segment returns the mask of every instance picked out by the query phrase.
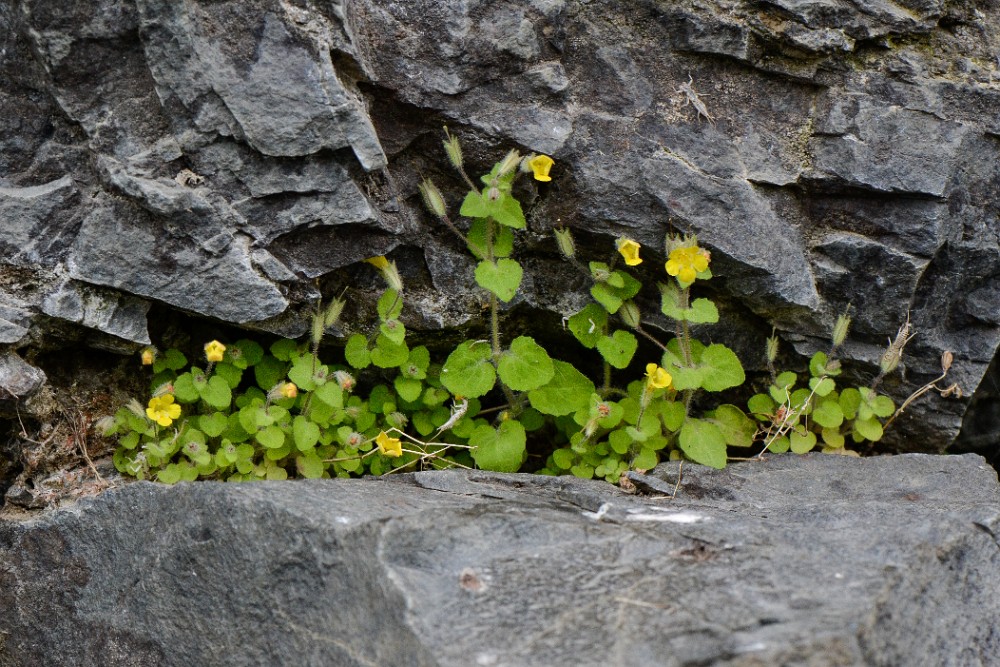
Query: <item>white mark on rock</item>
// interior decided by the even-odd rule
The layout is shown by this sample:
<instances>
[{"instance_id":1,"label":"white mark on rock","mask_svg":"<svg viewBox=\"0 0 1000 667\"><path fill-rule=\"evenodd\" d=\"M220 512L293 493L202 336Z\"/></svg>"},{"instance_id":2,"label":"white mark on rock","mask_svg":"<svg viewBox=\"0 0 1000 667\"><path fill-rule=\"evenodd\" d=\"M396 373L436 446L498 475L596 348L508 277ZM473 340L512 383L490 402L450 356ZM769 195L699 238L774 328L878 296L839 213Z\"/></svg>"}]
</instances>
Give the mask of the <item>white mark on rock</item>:
<instances>
[{"instance_id":1,"label":"white mark on rock","mask_svg":"<svg viewBox=\"0 0 1000 667\"><path fill-rule=\"evenodd\" d=\"M691 512L676 512L672 511L654 512L650 513L643 510L630 510L627 520L631 521L660 522L666 522L686 524L696 523L710 520L710 517ZM656 510L660 508L653 507L648 509Z\"/></svg>"},{"instance_id":2,"label":"white mark on rock","mask_svg":"<svg viewBox=\"0 0 1000 667\"><path fill-rule=\"evenodd\" d=\"M601 521L608 512L613 505L610 503L603 503L596 512L592 512L586 511L582 512L583 515L596 521Z\"/></svg>"}]
</instances>

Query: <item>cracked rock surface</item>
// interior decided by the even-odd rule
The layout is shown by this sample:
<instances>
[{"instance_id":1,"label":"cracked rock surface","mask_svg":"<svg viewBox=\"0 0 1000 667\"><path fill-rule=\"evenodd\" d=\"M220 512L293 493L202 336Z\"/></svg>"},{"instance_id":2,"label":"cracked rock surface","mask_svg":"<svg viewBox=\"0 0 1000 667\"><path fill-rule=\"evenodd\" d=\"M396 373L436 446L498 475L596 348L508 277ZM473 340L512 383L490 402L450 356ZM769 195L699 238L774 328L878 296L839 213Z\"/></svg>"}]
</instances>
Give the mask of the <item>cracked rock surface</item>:
<instances>
[{"instance_id":1,"label":"cracked rock surface","mask_svg":"<svg viewBox=\"0 0 1000 667\"><path fill-rule=\"evenodd\" d=\"M588 286L556 259L549 231L559 223L573 228L582 254L602 259L614 238L625 233L644 244L646 284L662 278L662 239L667 231L695 232L713 253L714 293L724 316L711 338L735 347L753 371L771 327L801 356L825 348L833 320L850 304L854 317L853 336L843 355L863 381L873 376L881 348L908 315L918 335L908 347L907 379L893 378L883 385L899 402L915 387L937 376L942 351L955 353L952 377L973 401L927 397L898 422L900 443L931 451L953 443L966 422L965 442L995 443L999 436L996 350L1000 347L1000 258L997 202L1000 198L1000 8L985 0L773 0L610 0L473 0L468 2L353 0L98 0L83 4L9 0L0 4L0 340L21 347L52 346L49 329L68 326L102 333L124 351L147 341L151 306L269 331L300 334L309 304L351 286L349 299L370 299L368 275L354 266L365 257L391 252L408 282L407 329L417 333L477 325L479 294L470 289L473 261L454 239L421 210L416 184L431 176L453 201L463 194L439 147L443 123L464 140L470 171L484 171L509 148L552 154L557 163L554 182L522 191L530 224L519 256L532 273L514 304L558 336L559 319L582 306ZM642 312L657 313L656 295L650 293ZM655 314L649 327L670 330Z\"/></svg>"},{"instance_id":2,"label":"cracked rock surface","mask_svg":"<svg viewBox=\"0 0 1000 667\"><path fill-rule=\"evenodd\" d=\"M6 664L149 665L235 664L508 666L653 665L952 665L965 667L993 665L1000 652L1000 492L995 471L979 456L940 457L916 454L863 460L832 456L778 456L717 471L685 464L678 485L676 463L634 478L639 490L677 489L677 496L630 495L601 482L463 471L421 473L374 479L242 484L132 484L33 519L0 519L0 659Z\"/></svg>"}]
</instances>

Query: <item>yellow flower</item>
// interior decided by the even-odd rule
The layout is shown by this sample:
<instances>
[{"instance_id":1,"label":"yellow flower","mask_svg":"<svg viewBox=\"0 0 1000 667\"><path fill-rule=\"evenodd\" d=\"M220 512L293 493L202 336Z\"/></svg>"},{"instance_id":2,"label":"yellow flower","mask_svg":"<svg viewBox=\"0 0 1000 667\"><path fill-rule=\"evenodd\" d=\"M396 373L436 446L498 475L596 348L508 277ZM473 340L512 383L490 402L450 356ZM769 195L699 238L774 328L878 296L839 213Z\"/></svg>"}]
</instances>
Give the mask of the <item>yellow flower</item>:
<instances>
[{"instance_id":1,"label":"yellow flower","mask_svg":"<svg viewBox=\"0 0 1000 667\"><path fill-rule=\"evenodd\" d=\"M628 266L635 266L641 264L642 260L639 256L639 251L641 247L639 243L631 239L622 237L616 241L618 251L622 256Z\"/></svg>"},{"instance_id":2,"label":"yellow flower","mask_svg":"<svg viewBox=\"0 0 1000 667\"><path fill-rule=\"evenodd\" d=\"M709 257L708 252L696 246L674 248L671 252L665 267L668 274L677 277L681 283L693 283L699 273L708 269Z\"/></svg>"},{"instance_id":3,"label":"yellow flower","mask_svg":"<svg viewBox=\"0 0 1000 667\"><path fill-rule=\"evenodd\" d=\"M298 388L294 383L286 382L281 385L280 390L281 396L288 399L297 397L298 393Z\"/></svg>"},{"instance_id":4,"label":"yellow flower","mask_svg":"<svg viewBox=\"0 0 1000 667\"><path fill-rule=\"evenodd\" d=\"M554 164L554 160L546 155L537 155L530 158L527 163L533 173L535 180L546 182L551 181L549 174L551 168Z\"/></svg>"},{"instance_id":5,"label":"yellow flower","mask_svg":"<svg viewBox=\"0 0 1000 667\"><path fill-rule=\"evenodd\" d=\"M141 352L141 359L142 365L152 365L155 361L157 355L157 351L155 347L150 346L145 348Z\"/></svg>"},{"instance_id":6,"label":"yellow flower","mask_svg":"<svg viewBox=\"0 0 1000 667\"><path fill-rule=\"evenodd\" d=\"M649 390L666 388L672 383L672 376L664 369L653 363L649 363L646 368L647 388Z\"/></svg>"},{"instance_id":7,"label":"yellow flower","mask_svg":"<svg viewBox=\"0 0 1000 667\"><path fill-rule=\"evenodd\" d=\"M376 438L376 443L381 454L395 458L402 455L401 439L391 437L383 430Z\"/></svg>"},{"instance_id":8,"label":"yellow flower","mask_svg":"<svg viewBox=\"0 0 1000 667\"><path fill-rule=\"evenodd\" d=\"M213 340L205 345L204 348L207 361L214 363L215 362L221 362L223 359L226 346L216 340Z\"/></svg>"},{"instance_id":9,"label":"yellow flower","mask_svg":"<svg viewBox=\"0 0 1000 667\"><path fill-rule=\"evenodd\" d=\"M168 394L162 396L151 398L145 411L147 416L161 426L167 427L176 419L180 417L182 407L174 402L174 395Z\"/></svg>"},{"instance_id":10,"label":"yellow flower","mask_svg":"<svg viewBox=\"0 0 1000 667\"><path fill-rule=\"evenodd\" d=\"M380 270L386 269L389 265L388 260L383 256L377 256L364 260L368 263Z\"/></svg>"}]
</instances>

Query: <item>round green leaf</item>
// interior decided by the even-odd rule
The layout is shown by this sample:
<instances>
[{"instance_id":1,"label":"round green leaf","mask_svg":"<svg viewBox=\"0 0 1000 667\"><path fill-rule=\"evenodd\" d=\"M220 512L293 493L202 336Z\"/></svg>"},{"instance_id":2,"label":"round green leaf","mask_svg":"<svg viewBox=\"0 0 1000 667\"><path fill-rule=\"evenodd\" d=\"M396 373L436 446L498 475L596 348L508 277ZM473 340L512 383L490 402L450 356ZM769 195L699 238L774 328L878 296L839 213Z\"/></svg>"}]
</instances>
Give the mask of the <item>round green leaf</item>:
<instances>
[{"instance_id":1,"label":"round green leaf","mask_svg":"<svg viewBox=\"0 0 1000 667\"><path fill-rule=\"evenodd\" d=\"M352 335L348 338L344 352L345 359L354 369L363 369L371 364L371 358L366 337L357 333Z\"/></svg>"},{"instance_id":2,"label":"round green leaf","mask_svg":"<svg viewBox=\"0 0 1000 667\"><path fill-rule=\"evenodd\" d=\"M324 463L317 454L310 452L310 453L298 456L296 459L296 469L302 477L309 479L318 479L322 477L325 467Z\"/></svg>"},{"instance_id":3,"label":"round green leaf","mask_svg":"<svg viewBox=\"0 0 1000 667\"><path fill-rule=\"evenodd\" d=\"M404 401L412 403L420 398L423 392L423 383L419 380L401 376L397 376L394 381L394 387L399 395Z\"/></svg>"},{"instance_id":4,"label":"round green leaf","mask_svg":"<svg viewBox=\"0 0 1000 667\"><path fill-rule=\"evenodd\" d=\"M705 370L701 387L708 391L717 392L741 385L745 380L744 370L736 354L726 346L719 344L712 344L707 347L702 354L700 363Z\"/></svg>"},{"instance_id":5,"label":"round green leaf","mask_svg":"<svg viewBox=\"0 0 1000 667\"><path fill-rule=\"evenodd\" d=\"M519 263L507 258L501 258L495 263L485 260L479 263L475 271L475 277L477 284L496 295L502 302L508 302L514 297L523 277L523 271Z\"/></svg>"},{"instance_id":6,"label":"round green leaf","mask_svg":"<svg viewBox=\"0 0 1000 667\"><path fill-rule=\"evenodd\" d=\"M285 378L288 366L286 362L270 355L265 357L253 367L256 382L258 386L266 390L269 390Z\"/></svg>"},{"instance_id":7,"label":"round green leaf","mask_svg":"<svg viewBox=\"0 0 1000 667\"><path fill-rule=\"evenodd\" d=\"M812 450L815 446L817 442L817 438L815 433L811 431L805 431L793 430L789 435L789 444L791 451L797 454L804 454Z\"/></svg>"},{"instance_id":8,"label":"round green leaf","mask_svg":"<svg viewBox=\"0 0 1000 667\"><path fill-rule=\"evenodd\" d=\"M285 434L278 426L270 425L261 430L256 434L256 438L260 444L269 449L275 449L284 446Z\"/></svg>"},{"instance_id":9,"label":"round green leaf","mask_svg":"<svg viewBox=\"0 0 1000 667\"><path fill-rule=\"evenodd\" d=\"M643 447L632 461L632 467L639 470L649 470L655 467L659 461L657 454L655 451L646 447Z\"/></svg>"},{"instance_id":10,"label":"round green leaf","mask_svg":"<svg viewBox=\"0 0 1000 667\"><path fill-rule=\"evenodd\" d=\"M854 431L863 438L874 442L880 440L883 434L883 428L881 423L874 416L867 419L858 418L854 422Z\"/></svg>"},{"instance_id":11,"label":"round green leaf","mask_svg":"<svg viewBox=\"0 0 1000 667\"><path fill-rule=\"evenodd\" d=\"M226 414L221 412L216 412L210 415L203 415L199 417L198 422L199 427L208 437L218 437L225 431L228 425L228 418Z\"/></svg>"},{"instance_id":12,"label":"round green leaf","mask_svg":"<svg viewBox=\"0 0 1000 667\"><path fill-rule=\"evenodd\" d=\"M459 345L449 356L442 368L440 378L442 383L452 394L470 398L476 398L485 394L495 386L496 372L490 361L492 353L488 343L473 341L466 341Z\"/></svg>"},{"instance_id":13,"label":"round green leaf","mask_svg":"<svg viewBox=\"0 0 1000 667\"><path fill-rule=\"evenodd\" d=\"M554 374L553 362L546 351L531 338L526 336L520 336L511 342L509 349L503 353L499 361L497 370L501 381L514 391L528 391L543 386L553 378Z\"/></svg>"},{"instance_id":14,"label":"round green leaf","mask_svg":"<svg viewBox=\"0 0 1000 667\"><path fill-rule=\"evenodd\" d=\"M205 387L199 391L201 398L211 406L219 410L223 410L229 408L232 400L232 393L229 385L223 378L216 376L212 376L208 381Z\"/></svg>"},{"instance_id":15,"label":"round green leaf","mask_svg":"<svg viewBox=\"0 0 1000 667\"><path fill-rule=\"evenodd\" d=\"M174 386L174 395L177 401L181 403L191 403L199 400L200 396L198 391L195 387L193 377L191 373L184 373L177 377L173 384Z\"/></svg>"},{"instance_id":16,"label":"round green leaf","mask_svg":"<svg viewBox=\"0 0 1000 667\"><path fill-rule=\"evenodd\" d=\"M524 457L526 446L526 434L522 425L515 420L509 420L501 423L497 430L488 425L480 426L474 430L468 444L473 447L472 456L479 468L499 472L516 472L520 467Z\"/></svg>"},{"instance_id":17,"label":"round green leaf","mask_svg":"<svg viewBox=\"0 0 1000 667\"><path fill-rule=\"evenodd\" d=\"M836 387L834 380L828 377L820 378L814 377L809 379L809 386L817 396L824 397L830 394Z\"/></svg>"},{"instance_id":18,"label":"round green leaf","mask_svg":"<svg viewBox=\"0 0 1000 667\"><path fill-rule=\"evenodd\" d=\"M405 343L398 343L385 336L384 334L379 334L376 339L376 343L371 352L371 360L373 364L381 368L393 368L405 363L409 355L409 350Z\"/></svg>"},{"instance_id":19,"label":"round green leaf","mask_svg":"<svg viewBox=\"0 0 1000 667\"><path fill-rule=\"evenodd\" d=\"M571 448L562 448L554 451L552 455L554 464L559 468L563 470L568 470L573 466L576 459L576 455Z\"/></svg>"},{"instance_id":20,"label":"round green leaf","mask_svg":"<svg viewBox=\"0 0 1000 667\"><path fill-rule=\"evenodd\" d=\"M744 447L752 446L757 427L754 421L748 417L735 405L724 404L712 411L709 420L718 427L729 446Z\"/></svg>"},{"instance_id":21,"label":"round green leaf","mask_svg":"<svg viewBox=\"0 0 1000 667\"><path fill-rule=\"evenodd\" d=\"M543 386L530 391L528 395L529 401L533 407L541 413L557 416L568 415L587 407L591 395L595 390L594 383L581 373L571 364L557 360L553 360L553 378Z\"/></svg>"},{"instance_id":22,"label":"round green leaf","mask_svg":"<svg viewBox=\"0 0 1000 667\"><path fill-rule=\"evenodd\" d=\"M844 422L844 415L839 403L834 400L824 400L817 404L812 413L812 419L823 428L837 428Z\"/></svg>"},{"instance_id":23,"label":"round green leaf","mask_svg":"<svg viewBox=\"0 0 1000 667\"><path fill-rule=\"evenodd\" d=\"M302 415L297 415L293 421L292 427L293 438L296 446L300 451L305 452L309 451L315 446L319 439L320 435L320 430L317 424Z\"/></svg>"},{"instance_id":24,"label":"round green leaf","mask_svg":"<svg viewBox=\"0 0 1000 667\"><path fill-rule=\"evenodd\" d=\"M704 420L690 418L685 421L680 430L678 443L684 454L694 462L718 469L726 468L726 443L725 438L719 429L713 424Z\"/></svg>"},{"instance_id":25,"label":"round green leaf","mask_svg":"<svg viewBox=\"0 0 1000 667\"><path fill-rule=\"evenodd\" d=\"M597 304L590 303L582 310L569 318L568 323L569 329L581 344L588 349L593 349L604 335L607 327L608 315L606 310Z\"/></svg>"},{"instance_id":26,"label":"round green leaf","mask_svg":"<svg viewBox=\"0 0 1000 667\"><path fill-rule=\"evenodd\" d=\"M597 342L597 349L607 363L616 368L623 369L628 366L637 349L638 343L634 335L627 331L621 330L616 330L609 336L602 336Z\"/></svg>"}]
</instances>

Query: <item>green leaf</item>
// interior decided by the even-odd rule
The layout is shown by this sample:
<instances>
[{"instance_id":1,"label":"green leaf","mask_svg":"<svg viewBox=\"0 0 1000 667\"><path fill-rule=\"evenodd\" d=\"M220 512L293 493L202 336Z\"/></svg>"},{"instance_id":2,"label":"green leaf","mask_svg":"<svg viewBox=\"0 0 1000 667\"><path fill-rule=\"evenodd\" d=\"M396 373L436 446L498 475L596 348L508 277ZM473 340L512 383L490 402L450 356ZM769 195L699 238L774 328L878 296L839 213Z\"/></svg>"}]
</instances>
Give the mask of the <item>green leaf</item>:
<instances>
[{"instance_id":1,"label":"green leaf","mask_svg":"<svg viewBox=\"0 0 1000 667\"><path fill-rule=\"evenodd\" d=\"M531 338L526 336L520 336L512 341L508 350L503 353L498 363L497 371L502 382L515 391L528 391L539 388L551 380L554 374L553 363L547 352Z\"/></svg>"},{"instance_id":2,"label":"green leaf","mask_svg":"<svg viewBox=\"0 0 1000 667\"><path fill-rule=\"evenodd\" d=\"M394 386L398 394L404 401L412 403L420 398L423 392L423 383L417 379L413 379L401 376L397 376L394 381Z\"/></svg>"},{"instance_id":3,"label":"green leaf","mask_svg":"<svg viewBox=\"0 0 1000 667\"><path fill-rule=\"evenodd\" d=\"M523 277L523 271L519 263L511 259L503 258L494 263L486 260L480 262L475 271L475 277L477 284L496 295L502 302L508 302L514 297Z\"/></svg>"},{"instance_id":4,"label":"green leaf","mask_svg":"<svg viewBox=\"0 0 1000 667\"><path fill-rule=\"evenodd\" d=\"M682 402L678 401L661 401L657 410L664 425L667 430L675 432L680 429L687 416L685 408Z\"/></svg>"},{"instance_id":5,"label":"green leaf","mask_svg":"<svg viewBox=\"0 0 1000 667\"><path fill-rule=\"evenodd\" d=\"M812 412L812 419L823 428L837 428L844 422L844 414L838 401L830 399L822 401L817 404Z\"/></svg>"},{"instance_id":6,"label":"green leaf","mask_svg":"<svg viewBox=\"0 0 1000 667\"><path fill-rule=\"evenodd\" d=\"M480 426L474 430L468 444L473 447L472 456L479 468L499 472L515 472L520 468L525 454L526 444L526 434L522 425L515 420L509 420L501 423L497 430L488 425Z\"/></svg>"},{"instance_id":7,"label":"green leaf","mask_svg":"<svg viewBox=\"0 0 1000 667\"><path fill-rule=\"evenodd\" d=\"M242 370L230 363L217 363L214 368L214 374L224 379L231 389L235 389L240 383L242 376Z\"/></svg>"},{"instance_id":8,"label":"green leaf","mask_svg":"<svg viewBox=\"0 0 1000 667\"><path fill-rule=\"evenodd\" d=\"M845 438L838 428L824 428L822 431L822 437L827 446L838 449L843 448L845 443Z\"/></svg>"},{"instance_id":9,"label":"green leaf","mask_svg":"<svg viewBox=\"0 0 1000 667\"><path fill-rule=\"evenodd\" d=\"M399 320L391 319L384 322L380 325L380 332L388 339L397 344L403 344L405 339L406 331L405 326Z\"/></svg>"},{"instance_id":10,"label":"green leaf","mask_svg":"<svg viewBox=\"0 0 1000 667\"><path fill-rule=\"evenodd\" d=\"M460 215L470 218L486 218L490 216L490 208L489 203L480 192L474 191L470 191L464 199L460 209Z\"/></svg>"},{"instance_id":11,"label":"green leaf","mask_svg":"<svg viewBox=\"0 0 1000 667\"><path fill-rule=\"evenodd\" d=\"M853 424L855 432L863 438L874 442L880 440L883 434L883 427L876 417L871 417L867 419L857 418Z\"/></svg>"},{"instance_id":12,"label":"green leaf","mask_svg":"<svg viewBox=\"0 0 1000 667\"><path fill-rule=\"evenodd\" d=\"M835 381L828 377L821 378L813 377L809 381L809 386L817 396L824 397L830 394L836 387Z\"/></svg>"},{"instance_id":13,"label":"green leaf","mask_svg":"<svg viewBox=\"0 0 1000 667\"><path fill-rule=\"evenodd\" d=\"M328 382L314 390L313 395L316 399L330 407L338 408L343 407L343 391L339 385L335 382Z\"/></svg>"},{"instance_id":14,"label":"green leaf","mask_svg":"<svg viewBox=\"0 0 1000 667\"><path fill-rule=\"evenodd\" d=\"M569 329L581 344L588 349L593 349L604 335L607 328L608 314L606 310L598 305L591 303L569 318L568 323Z\"/></svg>"},{"instance_id":15,"label":"green leaf","mask_svg":"<svg viewBox=\"0 0 1000 667\"><path fill-rule=\"evenodd\" d=\"M254 341L247 339L240 339L226 350L230 362L236 367L242 370L257 364L264 358L264 352L263 347Z\"/></svg>"},{"instance_id":16,"label":"green leaf","mask_svg":"<svg viewBox=\"0 0 1000 667\"><path fill-rule=\"evenodd\" d=\"M551 380L541 387L530 391L528 395L530 404L541 413L557 416L569 415L588 406L591 394L595 392L595 385L571 364L557 360L552 360L554 374Z\"/></svg>"},{"instance_id":17,"label":"green leaf","mask_svg":"<svg viewBox=\"0 0 1000 667\"><path fill-rule=\"evenodd\" d=\"M569 470L574 465L577 455L571 448L562 448L556 450L552 453L553 463L559 468L563 470Z\"/></svg>"},{"instance_id":18,"label":"green leaf","mask_svg":"<svg viewBox=\"0 0 1000 667\"><path fill-rule=\"evenodd\" d=\"M711 344L702 353L700 363L705 372L701 387L711 392L717 392L743 384L745 377L744 371L738 358L732 350L721 344Z\"/></svg>"},{"instance_id":19,"label":"green leaf","mask_svg":"<svg viewBox=\"0 0 1000 667\"><path fill-rule=\"evenodd\" d=\"M870 406L875 415L879 417L886 418L892 415L895 411L895 405L891 398L885 395L878 395L866 401Z\"/></svg>"},{"instance_id":20,"label":"green leaf","mask_svg":"<svg viewBox=\"0 0 1000 667\"><path fill-rule=\"evenodd\" d=\"M256 439L260 444L269 449L275 449L284 446L285 434L280 428L274 425L270 425L256 433Z\"/></svg>"},{"instance_id":21,"label":"green leaf","mask_svg":"<svg viewBox=\"0 0 1000 667\"><path fill-rule=\"evenodd\" d=\"M216 412L210 415L203 415L198 418L198 426L206 435L213 438L221 435L226 429L228 425L228 416L224 413L220 412Z\"/></svg>"},{"instance_id":22,"label":"green leaf","mask_svg":"<svg viewBox=\"0 0 1000 667\"><path fill-rule=\"evenodd\" d=\"M798 454L804 454L812 450L815 446L817 442L816 434L811 431L800 431L796 429L789 434L789 445L792 452Z\"/></svg>"},{"instance_id":23,"label":"green leaf","mask_svg":"<svg viewBox=\"0 0 1000 667\"><path fill-rule=\"evenodd\" d=\"M481 218L473 221L467 236L469 242L468 247L475 257L482 260L487 258L478 251L485 251L488 246L486 236L488 224L486 220ZM493 255L495 259L509 256L513 249L514 234L511 228L504 226L494 226Z\"/></svg>"},{"instance_id":24,"label":"green leaf","mask_svg":"<svg viewBox=\"0 0 1000 667\"><path fill-rule=\"evenodd\" d=\"M293 438L296 446L300 451L305 452L309 451L314 448L320 437L320 430L318 426L307 418L301 415L297 415L293 420L292 429Z\"/></svg>"},{"instance_id":25,"label":"green leaf","mask_svg":"<svg viewBox=\"0 0 1000 667\"><path fill-rule=\"evenodd\" d=\"M771 421L773 415L777 406L776 402L767 394L756 394L748 400L748 409L754 417L760 421Z\"/></svg>"},{"instance_id":26,"label":"green leaf","mask_svg":"<svg viewBox=\"0 0 1000 667\"><path fill-rule=\"evenodd\" d=\"M850 420L855 418L859 407L861 403L861 395L857 388L850 387L843 390L839 397L839 402L845 418Z\"/></svg>"},{"instance_id":27,"label":"green leaf","mask_svg":"<svg viewBox=\"0 0 1000 667\"><path fill-rule=\"evenodd\" d=\"M751 447L753 443L757 428L755 422L748 417L735 405L723 404L707 415L707 419L718 427L728 445L738 447Z\"/></svg>"},{"instance_id":28,"label":"green leaf","mask_svg":"<svg viewBox=\"0 0 1000 667\"><path fill-rule=\"evenodd\" d=\"M307 479L318 479L322 477L325 468L325 464L317 454L310 452L310 453L298 456L296 459L296 469L301 476Z\"/></svg>"},{"instance_id":29,"label":"green leaf","mask_svg":"<svg viewBox=\"0 0 1000 667\"><path fill-rule=\"evenodd\" d=\"M296 353L298 349L298 343L289 339L280 339L271 345L270 350L271 354L280 361L289 361L294 353Z\"/></svg>"},{"instance_id":30,"label":"green leaf","mask_svg":"<svg viewBox=\"0 0 1000 667\"><path fill-rule=\"evenodd\" d=\"M219 410L223 410L229 408L232 400L232 393L229 385L223 378L216 376L211 376L203 388L199 390L200 397L209 405Z\"/></svg>"},{"instance_id":31,"label":"green leaf","mask_svg":"<svg viewBox=\"0 0 1000 667\"><path fill-rule=\"evenodd\" d=\"M420 380L427 378L427 370L430 364L430 355L428 349L424 346L420 346L411 349L406 363L399 368L404 377Z\"/></svg>"},{"instance_id":32,"label":"green leaf","mask_svg":"<svg viewBox=\"0 0 1000 667\"><path fill-rule=\"evenodd\" d=\"M405 343L398 343L390 339L383 334L379 334L376 338L375 345L371 352L371 360L374 365L383 368L393 368L405 363L409 356L409 350Z\"/></svg>"},{"instance_id":33,"label":"green leaf","mask_svg":"<svg viewBox=\"0 0 1000 667\"><path fill-rule=\"evenodd\" d=\"M403 305L403 301L398 291L389 287L381 295L377 303L377 310L380 320L384 321L398 318L401 312Z\"/></svg>"},{"instance_id":34,"label":"green leaf","mask_svg":"<svg viewBox=\"0 0 1000 667\"><path fill-rule=\"evenodd\" d=\"M254 369L255 380L258 386L266 390L269 390L283 380L286 376L288 367L286 362L279 359L273 356L266 356L257 364L253 367Z\"/></svg>"},{"instance_id":35,"label":"green leaf","mask_svg":"<svg viewBox=\"0 0 1000 667\"><path fill-rule=\"evenodd\" d=\"M349 365L356 369L363 369L371 364L371 357L366 337L359 333L352 335L348 338L344 352L345 359Z\"/></svg>"},{"instance_id":36,"label":"green leaf","mask_svg":"<svg viewBox=\"0 0 1000 667\"><path fill-rule=\"evenodd\" d=\"M594 299L603 306L608 313L613 314L617 312L624 302L624 298L620 297L615 289L605 283L596 283L591 287L590 292Z\"/></svg>"},{"instance_id":37,"label":"green leaf","mask_svg":"<svg viewBox=\"0 0 1000 667\"><path fill-rule=\"evenodd\" d=\"M815 378L819 378L825 376L835 377L841 373L839 366L839 362L834 361L832 364L825 353L820 351L815 353L810 360L809 366L810 374Z\"/></svg>"},{"instance_id":38,"label":"green leaf","mask_svg":"<svg viewBox=\"0 0 1000 667\"><path fill-rule=\"evenodd\" d=\"M643 447L632 461L632 467L638 470L649 470L655 467L659 460L655 451L647 447Z\"/></svg>"},{"instance_id":39,"label":"green leaf","mask_svg":"<svg viewBox=\"0 0 1000 667\"><path fill-rule=\"evenodd\" d=\"M597 349L607 363L616 368L623 369L628 366L637 349L638 343L634 335L627 331L617 330L610 336L602 336L597 343Z\"/></svg>"},{"instance_id":40,"label":"green leaf","mask_svg":"<svg viewBox=\"0 0 1000 667\"><path fill-rule=\"evenodd\" d=\"M724 436L717 426L705 420L688 418L680 429L678 443L685 455L694 462L718 469L726 468L726 441Z\"/></svg>"},{"instance_id":41,"label":"green leaf","mask_svg":"<svg viewBox=\"0 0 1000 667\"><path fill-rule=\"evenodd\" d=\"M520 202L515 198L505 193L498 201L492 202L491 211L492 216L499 224L515 229L524 229L526 226L526 220Z\"/></svg>"},{"instance_id":42,"label":"green leaf","mask_svg":"<svg viewBox=\"0 0 1000 667\"><path fill-rule=\"evenodd\" d=\"M291 368L288 372L288 377L300 390L311 391L316 388L317 384L313 369L314 360L312 356L297 357L294 360ZM325 376L326 367L317 365L317 372L323 370Z\"/></svg>"},{"instance_id":43,"label":"green leaf","mask_svg":"<svg viewBox=\"0 0 1000 667\"><path fill-rule=\"evenodd\" d=\"M175 371L179 370L187 366L187 359L181 352L173 348L167 350L154 361L153 368L155 374L167 369Z\"/></svg>"},{"instance_id":44,"label":"green leaf","mask_svg":"<svg viewBox=\"0 0 1000 667\"><path fill-rule=\"evenodd\" d=\"M585 463L580 463L571 467L571 472L575 477L583 479L592 479L595 471L594 467Z\"/></svg>"},{"instance_id":45,"label":"green leaf","mask_svg":"<svg viewBox=\"0 0 1000 667\"><path fill-rule=\"evenodd\" d=\"M174 382L174 396L179 403L192 403L200 400L200 395L194 384L194 379L191 372L179 375Z\"/></svg>"},{"instance_id":46,"label":"green leaf","mask_svg":"<svg viewBox=\"0 0 1000 667\"><path fill-rule=\"evenodd\" d=\"M718 322L719 318L718 310L714 302L704 298L695 299L688 307L683 307L683 294L677 283L672 281L665 284L660 284L661 294L661 311L670 318L679 321L686 321L697 324L709 324Z\"/></svg>"},{"instance_id":47,"label":"green leaf","mask_svg":"<svg viewBox=\"0 0 1000 667\"><path fill-rule=\"evenodd\" d=\"M485 394L495 386L496 372L490 361L492 353L488 343L473 341L464 341L453 351L443 365L440 378L442 383L452 394L470 398L476 398Z\"/></svg>"}]
</instances>

